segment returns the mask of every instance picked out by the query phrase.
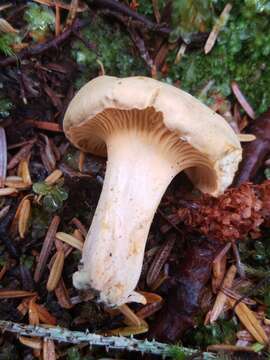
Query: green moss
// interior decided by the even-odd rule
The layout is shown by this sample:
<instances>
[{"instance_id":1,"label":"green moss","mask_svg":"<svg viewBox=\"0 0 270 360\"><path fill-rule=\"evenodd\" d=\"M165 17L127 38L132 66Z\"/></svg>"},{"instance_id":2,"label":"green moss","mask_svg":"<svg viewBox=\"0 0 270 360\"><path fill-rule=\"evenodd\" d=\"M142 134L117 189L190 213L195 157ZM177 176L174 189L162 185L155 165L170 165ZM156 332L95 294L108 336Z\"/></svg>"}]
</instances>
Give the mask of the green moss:
<instances>
[{"instance_id":1,"label":"green moss","mask_svg":"<svg viewBox=\"0 0 270 360\"><path fill-rule=\"evenodd\" d=\"M235 79L245 95L258 114L264 112L270 104L270 93L268 90L270 86L270 69L268 65L268 61L270 52L270 37L267 12L263 12L257 13L255 7L246 4L255 1L246 0L246 3L236 1L232 2L233 8L226 26L219 34L217 42L210 54L204 55L203 51L190 52L185 55L179 64L174 64L174 60L176 55L176 50L170 54L168 59L169 69L169 74L167 81L173 81L180 80L181 88L197 96L200 91L210 80L214 80L214 86L211 90L220 92L222 95L227 96L231 94L231 89L230 84Z\"/></svg>"},{"instance_id":2,"label":"green moss","mask_svg":"<svg viewBox=\"0 0 270 360\"><path fill-rule=\"evenodd\" d=\"M93 76L96 76L101 67L96 60L100 60L104 67L106 74L118 76L124 76L141 75L146 74L146 68L143 62L134 52L134 46L127 33L121 31L117 24L109 24L98 17L91 25L82 31L82 35L85 40L96 45L97 54L85 47L81 41L74 41L72 48L72 54L74 58L80 66L81 75L77 80L77 86L80 87Z\"/></svg>"},{"instance_id":3,"label":"green moss","mask_svg":"<svg viewBox=\"0 0 270 360\"><path fill-rule=\"evenodd\" d=\"M6 34L0 34L0 52L4 54L6 56L10 56L14 54L12 47L12 45L14 42L15 38L14 34L8 33L4 33Z\"/></svg>"},{"instance_id":4,"label":"green moss","mask_svg":"<svg viewBox=\"0 0 270 360\"><path fill-rule=\"evenodd\" d=\"M5 98L0 98L0 118L4 118L8 116L9 116L10 112L13 107L13 105L9 99Z\"/></svg>"},{"instance_id":5,"label":"green moss","mask_svg":"<svg viewBox=\"0 0 270 360\"><path fill-rule=\"evenodd\" d=\"M24 14L24 20L28 23L28 28L31 32L32 37L36 40L38 40L46 36L50 30L54 30L55 22L55 16L53 11L49 7L33 3L29 3L26 10Z\"/></svg>"},{"instance_id":6,"label":"green moss","mask_svg":"<svg viewBox=\"0 0 270 360\"><path fill-rule=\"evenodd\" d=\"M219 320L213 324L204 326L205 325L200 325L189 333L187 341L193 346L198 346L202 348L205 348L210 345L221 343L226 343L230 344L235 342L236 338L237 326L235 321L233 319L229 320Z\"/></svg>"},{"instance_id":7,"label":"green moss","mask_svg":"<svg viewBox=\"0 0 270 360\"><path fill-rule=\"evenodd\" d=\"M152 0L146 0L142 1L143 0L139 1L139 5L137 9L138 12L148 17L153 17L154 19L154 13ZM166 0L158 0L158 9L161 14L166 2Z\"/></svg>"},{"instance_id":8,"label":"green moss","mask_svg":"<svg viewBox=\"0 0 270 360\"><path fill-rule=\"evenodd\" d=\"M169 357L170 357L174 360L185 360L186 358L185 353L182 351L181 346L176 345L172 345L169 351Z\"/></svg>"},{"instance_id":9,"label":"green moss","mask_svg":"<svg viewBox=\"0 0 270 360\"><path fill-rule=\"evenodd\" d=\"M195 32L202 31L206 31L211 25L213 20L214 14L213 7L212 5L213 1L209 0L174 0L172 3L173 12L172 10L172 19L173 31L170 36L172 41L177 39L180 36L184 38L186 42L189 42L191 34Z\"/></svg>"},{"instance_id":10,"label":"green moss","mask_svg":"<svg viewBox=\"0 0 270 360\"><path fill-rule=\"evenodd\" d=\"M36 194L41 195L43 196L42 200L43 208L48 212L55 212L59 210L63 205L64 201L67 200L68 196L68 192L61 186L64 185L60 183L53 185L48 185L44 182L33 183L33 190Z\"/></svg>"},{"instance_id":11,"label":"green moss","mask_svg":"<svg viewBox=\"0 0 270 360\"><path fill-rule=\"evenodd\" d=\"M26 267L30 270L31 270L35 261L35 260L34 256L26 255L25 254L20 257L20 261L21 265L25 266Z\"/></svg>"}]
</instances>

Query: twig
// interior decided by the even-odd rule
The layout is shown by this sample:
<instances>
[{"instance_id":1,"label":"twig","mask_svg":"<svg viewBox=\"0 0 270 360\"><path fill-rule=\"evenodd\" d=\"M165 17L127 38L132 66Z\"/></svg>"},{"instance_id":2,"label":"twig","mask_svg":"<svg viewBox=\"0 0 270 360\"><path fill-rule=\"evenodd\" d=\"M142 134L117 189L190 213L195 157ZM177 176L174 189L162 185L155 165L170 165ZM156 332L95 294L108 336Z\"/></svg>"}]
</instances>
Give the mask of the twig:
<instances>
[{"instance_id":1,"label":"twig","mask_svg":"<svg viewBox=\"0 0 270 360\"><path fill-rule=\"evenodd\" d=\"M158 32L163 34L166 35L170 34L171 30L169 27L164 24L157 24L153 22L146 17L138 13L123 3L113 0L93 0L91 4L108 10L109 9L120 13L140 22L144 24L148 30L150 30Z\"/></svg>"},{"instance_id":2,"label":"twig","mask_svg":"<svg viewBox=\"0 0 270 360\"><path fill-rule=\"evenodd\" d=\"M0 320L0 329L18 334L21 336L31 336L45 338L62 342L77 344L85 342L92 346L101 346L106 348L106 350L112 349L134 351L144 353L149 353L157 355L166 356L170 357L175 350L175 347L167 344L154 341L140 340L132 338L109 336L108 337L87 332L73 331L64 328L56 327L51 327L27 325L6 321ZM178 350L188 356L191 356L199 352L197 350L181 347L179 345ZM214 354L209 353L204 353L204 355L212 356L213 359Z\"/></svg>"},{"instance_id":3,"label":"twig","mask_svg":"<svg viewBox=\"0 0 270 360\"><path fill-rule=\"evenodd\" d=\"M147 48L143 39L139 34L137 30L131 27L129 28L127 28L127 29L134 44L137 48L139 52L141 57L149 68L151 69L153 66L153 61L151 58Z\"/></svg>"},{"instance_id":4,"label":"twig","mask_svg":"<svg viewBox=\"0 0 270 360\"><path fill-rule=\"evenodd\" d=\"M84 27L90 23L90 20L74 21L74 25L59 35L50 40L45 43L35 45L31 47L26 48L14 56L11 56L5 59L0 61L0 67L4 67L7 66L12 65L23 59L39 55L51 49L55 49L68 39L73 33Z\"/></svg>"}]
</instances>

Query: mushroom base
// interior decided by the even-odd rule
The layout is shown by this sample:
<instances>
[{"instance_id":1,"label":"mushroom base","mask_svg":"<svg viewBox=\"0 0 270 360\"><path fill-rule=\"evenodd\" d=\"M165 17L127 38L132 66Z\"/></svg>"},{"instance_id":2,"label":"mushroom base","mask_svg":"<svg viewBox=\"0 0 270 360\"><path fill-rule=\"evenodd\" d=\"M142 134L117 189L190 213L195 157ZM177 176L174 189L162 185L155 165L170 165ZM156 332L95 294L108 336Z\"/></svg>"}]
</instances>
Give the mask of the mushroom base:
<instances>
[{"instance_id":1,"label":"mushroom base","mask_svg":"<svg viewBox=\"0 0 270 360\"><path fill-rule=\"evenodd\" d=\"M164 193L173 178L183 169L193 165L187 159L186 151L175 156L175 151L165 151L162 142L155 141L150 136L133 130L122 130L117 133L112 134L106 139L108 155L107 168L102 192L99 201L83 250L81 265L78 272L73 275L74 286L79 289L93 289L97 293L98 300L109 306L119 306L128 302L145 302L144 296L134 291L139 279L141 272L146 242L149 231L154 215Z\"/></svg>"}]
</instances>

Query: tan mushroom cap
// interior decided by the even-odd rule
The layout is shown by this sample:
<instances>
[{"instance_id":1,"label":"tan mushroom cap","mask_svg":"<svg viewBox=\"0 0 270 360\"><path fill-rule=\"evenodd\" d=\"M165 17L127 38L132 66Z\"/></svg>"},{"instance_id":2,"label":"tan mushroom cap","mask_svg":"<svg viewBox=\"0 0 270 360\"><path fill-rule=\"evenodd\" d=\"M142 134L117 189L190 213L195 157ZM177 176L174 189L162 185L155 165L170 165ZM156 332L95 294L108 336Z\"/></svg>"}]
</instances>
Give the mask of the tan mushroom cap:
<instances>
[{"instance_id":1,"label":"tan mushroom cap","mask_svg":"<svg viewBox=\"0 0 270 360\"><path fill-rule=\"evenodd\" d=\"M98 155L106 156L106 134L124 123L129 128L139 123L140 129L144 131L161 124L162 128L177 137L180 142L188 144L202 157L207 164L208 172L203 172L209 174L209 182L200 180L200 167L187 169L185 171L198 188L213 195L217 195L223 192L230 184L241 160L242 150L238 137L223 118L191 95L171 85L146 77L139 77L119 78L108 76L99 76L82 87L70 103L64 118L64 130L67 136L74 145L84 151Z\"/></svg>"}]
</instances>

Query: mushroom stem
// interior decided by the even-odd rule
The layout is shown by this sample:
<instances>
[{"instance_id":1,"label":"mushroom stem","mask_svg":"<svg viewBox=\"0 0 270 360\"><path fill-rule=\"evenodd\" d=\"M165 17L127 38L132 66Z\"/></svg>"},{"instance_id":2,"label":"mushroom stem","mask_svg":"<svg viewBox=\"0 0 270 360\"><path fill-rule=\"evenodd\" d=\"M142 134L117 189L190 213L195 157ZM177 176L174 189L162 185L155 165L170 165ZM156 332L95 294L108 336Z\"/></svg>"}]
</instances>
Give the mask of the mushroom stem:
<instances>
[{"instance_id":1,"label":"mushroom stem","mask_svg":"<svg viewBox=\"0 0 270 360\"><path fill-rule=\"evenodd\" d=\"M107 167L103 188L95 214L83 248L82 261L82 268L74 274L73 279L74 286L79 289L92 289L96 290L99 300L110 306L119 306L127 302L145 302L144 296L134 291L140 276L146 242L150 226L157 208L166 189L173 178L181 169L181 158L176 160L174 155L167 151L150 137L134 131L122 131L112 134L106 139L108 156ZM185 158L185 168L188 162Z\"/></svg>"}]
</instances>

